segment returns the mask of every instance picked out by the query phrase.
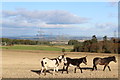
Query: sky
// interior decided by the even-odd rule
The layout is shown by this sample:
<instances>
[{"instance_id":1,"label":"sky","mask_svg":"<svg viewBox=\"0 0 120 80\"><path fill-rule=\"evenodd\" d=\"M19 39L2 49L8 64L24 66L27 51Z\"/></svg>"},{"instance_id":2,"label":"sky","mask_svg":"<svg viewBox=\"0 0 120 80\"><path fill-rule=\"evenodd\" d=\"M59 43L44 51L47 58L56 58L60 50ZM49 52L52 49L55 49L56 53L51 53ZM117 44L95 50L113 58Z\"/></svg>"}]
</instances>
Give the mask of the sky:
<instances>
[{"instance_id":1,"label":"sky","mask_svg":"<svg viewBox=\"0 0 120 80\"><path fill-rule=\"evenodd\" d=\"M90 37L93 35L95 35L101 37L106 36L111 37L115 36L114 35L115 30L117 33L118 29L118 6L115 4L111 2L3 2L1 12L2 10L2 20L0 23L1 25L2 23L2 36L16 36L33 35L37 35L39 30L40 30L42 34L49 35L57 35L76 36L83 36Z\"/></svg>"}]
</instances>

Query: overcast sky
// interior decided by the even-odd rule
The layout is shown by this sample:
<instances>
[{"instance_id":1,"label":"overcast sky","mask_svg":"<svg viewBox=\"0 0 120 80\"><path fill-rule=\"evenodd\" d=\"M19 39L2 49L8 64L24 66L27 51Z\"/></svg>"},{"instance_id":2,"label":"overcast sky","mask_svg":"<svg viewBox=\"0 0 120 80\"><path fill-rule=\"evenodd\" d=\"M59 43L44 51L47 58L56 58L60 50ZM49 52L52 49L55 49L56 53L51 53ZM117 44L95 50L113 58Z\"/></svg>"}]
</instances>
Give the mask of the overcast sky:
<instances>
[{"instance_id":1,"label":"overcast sky","mask_svg":"<svg viewBox=\"0 0 120 80\"><path fill-rule=\"evenodd\" d=\"M102 37L106 35L109 37L114 36L114 31L116 30L117 32L118 28L118 7L113 4L114 3L102 2L22 2L7 2L2 4L2 22L0 22L1 25L2 23L2 28L3 36L12 36L31 35L35 35L37 34L39 29L45 33L43 34L62 35L83 36L87 36L91 37L93 35L100 36Z\"/></svg>"}]
</instances>

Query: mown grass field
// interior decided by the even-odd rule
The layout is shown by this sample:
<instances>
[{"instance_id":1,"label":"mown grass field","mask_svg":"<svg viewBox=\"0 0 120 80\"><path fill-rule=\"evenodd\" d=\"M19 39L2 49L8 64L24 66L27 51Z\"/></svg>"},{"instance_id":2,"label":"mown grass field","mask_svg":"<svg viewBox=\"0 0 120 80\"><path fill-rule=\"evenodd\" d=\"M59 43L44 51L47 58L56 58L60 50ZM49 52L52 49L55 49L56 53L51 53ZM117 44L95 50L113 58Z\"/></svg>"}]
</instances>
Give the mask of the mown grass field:
<instances>
[{"instance_id":1,"label":"mown grass field","mask_svg":"<svg viewBox=\"0 0 120 80\"><path fill-rule=\"evenodd\" d=\"M39 50L52 51L61 51L64 47L65 51L69 51L68 52L73 48L73 46L65 45L55 45L51 46L45 45L15 45L13 46L1 46L0 48L4 49L15 50L15 49L18 50Z\"/></svg>"}]
</instances>

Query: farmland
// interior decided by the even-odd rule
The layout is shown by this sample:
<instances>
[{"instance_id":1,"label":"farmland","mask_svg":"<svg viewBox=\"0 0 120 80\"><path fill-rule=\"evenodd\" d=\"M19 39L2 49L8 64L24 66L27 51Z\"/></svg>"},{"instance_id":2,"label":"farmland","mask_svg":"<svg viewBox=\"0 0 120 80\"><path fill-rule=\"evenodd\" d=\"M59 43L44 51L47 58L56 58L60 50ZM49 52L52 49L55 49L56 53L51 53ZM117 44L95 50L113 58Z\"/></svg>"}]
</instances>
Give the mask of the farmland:
<instances>
[{"instance_id":1,"label":"farmland","mask_svg":"<svg viewBox=\"0 0 120 80\"><path fill-rule=\"evenodd\" d=\"M13 50L38 50L51 51L60 51L64 48L66 51L70 51L73 47L74 46L64 45L58 45L60 46L56 45L51 46L45 45L15 45L13 46L1 46L0 48L4 49Z\"/></svg>"},{"instance_id":2,"label":"farmland","mask_svg":"<svg viewBox=\"0 0 120 80\"><path fill-rule=\"evenodd\" d=\"M82 57L87 56L87 65L81 64L81 67L87 67L92 68L92 59L95 57L101 57L114 56L112 55L116 56L117 60L117 63L111 62L110 65L112 71L110 72L106 67L106 70L102 72L103 66L98 66L98 70L96 71L92 71L88 69L89 70L83 70L83 73L80 73L80 70L77 70L77 73L74 73L74 67L70 67L69 69L69 73L68 75L65 71L62 75L61 71L60 71L54 75L53 75L49 73L48 72L46 76L42 75L39 75L36 72L39 71L41 68L40 60L44 57L54 58L58 56L63 54L60 49L64 47L65 46L58 46L54 47L56 51L52 51L53 48L52 49L47 46L44 45L44 48L46 48L46 50L39 50L34 47L39 47L37 46L21 45L17 45L15 46L11 46L15 48L13 48L7 47L9 49L5 49L6 47L3 47L2 54L2 63L3 61L2 68L2 77L5 78L118 78L118 57L120 57L116 54L111 54L99 53L95 53L77 52L64 52L67 54L66 57L77 58L78 58ZM62 63L59 67L59 69L62 69L63 64ZM70 49L72 47L68 46L67 45L66 49ZM16 47L17 47L18 47L17 50ZM21 49L18 49L19 47ZM25 48L28 47L30 48ZM37 71L35 72L32 71ZM50 49L51 51L49 51Z\"/></svg>"}]
</instances>

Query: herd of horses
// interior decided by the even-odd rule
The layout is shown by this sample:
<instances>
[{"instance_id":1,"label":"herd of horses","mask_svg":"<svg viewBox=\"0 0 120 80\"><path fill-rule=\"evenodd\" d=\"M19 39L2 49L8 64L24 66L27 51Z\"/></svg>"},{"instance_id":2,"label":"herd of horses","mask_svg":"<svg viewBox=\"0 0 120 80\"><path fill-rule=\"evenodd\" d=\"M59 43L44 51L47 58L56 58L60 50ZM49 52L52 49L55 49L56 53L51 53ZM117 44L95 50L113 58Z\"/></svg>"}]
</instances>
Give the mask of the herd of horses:
<instances>
[{"instance_id":1,"label":"herd of horses","mask_svg":"<svg viewBox=\"0 0 120 80\"><path fill-rule=\"evenodd\" d=\"M80 58L75 58L73 59L69 57L65 57L65 53L64 55L58 56L57 58L53 58L51 59L46 57L42 59L41 63L42 69L40 73L43 73L44 71L44 75L46 75L46 71L49 67L52 68L53 68L53 76L56 70L56 72L58 72L58 68L61 63L65 64L64 65L63 67L62 74L65 70L68 74L68 67L71 65L75 66L74 71L74 73L76 73L76 69L80 69L81 73L83 73L82 68L80 66L81 63L85 63L83 64L87 65L87 56ZM111 70L109 64L111 61L117 62L116 61L116 57L114 56L110 56L108 57L102 58L98 57L94 58L93 61L93 66L92 71L95 70L97 70L97 65L99 64L100 65L104 65L104 67L103 72L107 66L110 72Z\"/></svg>"}]
</instances>

